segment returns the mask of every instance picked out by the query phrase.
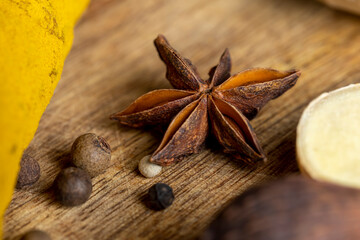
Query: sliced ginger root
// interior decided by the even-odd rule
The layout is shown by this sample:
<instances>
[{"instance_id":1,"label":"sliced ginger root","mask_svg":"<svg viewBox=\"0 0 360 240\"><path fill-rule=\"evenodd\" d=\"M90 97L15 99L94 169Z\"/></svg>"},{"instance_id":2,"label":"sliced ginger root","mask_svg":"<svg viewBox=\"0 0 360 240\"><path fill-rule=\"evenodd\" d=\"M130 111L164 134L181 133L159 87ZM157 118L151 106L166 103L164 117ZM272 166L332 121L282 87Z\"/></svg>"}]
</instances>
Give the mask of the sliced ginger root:
<instances>
[{"instance_id":1,"label":"sliced ginger root","mask_svg":"<svg viewBox=\"0 0 360 240\"><path fill-rule=\"evenodd\" d=\"M360 188L360 84L357 84L344 87L329 93L324 93L316 99L312 101L303 113L297 128L297 138L296 142L297 160L300 168L302 172L317 180L330 182L351 187L355 187Z\"/></svg>"}]
</instances>

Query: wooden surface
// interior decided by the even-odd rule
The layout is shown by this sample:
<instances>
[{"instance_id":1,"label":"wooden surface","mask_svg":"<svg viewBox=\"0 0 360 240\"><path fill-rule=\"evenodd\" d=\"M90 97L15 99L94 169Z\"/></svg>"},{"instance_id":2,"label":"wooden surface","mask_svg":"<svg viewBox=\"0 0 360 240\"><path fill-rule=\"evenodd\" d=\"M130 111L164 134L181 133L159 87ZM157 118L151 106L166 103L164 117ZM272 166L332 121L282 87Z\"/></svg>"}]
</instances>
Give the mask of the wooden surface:
<instances>
[{"instance_id":1,"label":"wooden surface","mask_svg":"<svg viewBox=\"0 0 360 240\"><path fill-rule=\"evenodd\" d=\"M118 0L94 0L75 30L75 40L73 48L66 62L63 74L54 96L41 121L37 133L28 150L29 154L38 159L42 170L42 176L37 184L22 190L16 190L11 204L5 217L5 239L13 239L27 230L35 227L47 231L55 239L194 239L202 232L219 211L234 198L253 185L298 172L295 157L295 129L302 111L309 101L323 92L360 81L360 17L330 9L317 2L309 0L230 0L226 1L218 0L175 1L157 0L122 1ZM270 102L252 122L254 128L269 159L268 163L257 168L251 168L222 153L216 145L207 148L199 154L191 156L179 163L165 169L161 175L153 179L146 179L139 174L136 166L142 157L152 153L160 142L162 134L156 131L133 129L121 126L107 118L111 113L121 110L142 94L154 89L169 88L169 84L165 78L165 69L156 52L152 42L159 32L165 34L173 46L195 63L203 76L216 64L225 47L229 47L233 62L233 73L252 67L272 67L282 70L293 68L300 69L303 74L296 86L278 99ZM103 136L109 141L113 150L113 166L103 174L93 178L93 192L90 199L80 207L64 208L54 200L50 187L56 175L67 163L70 146L76 137L87 132L93 132ZM173 187L176 197L174 204L164 212L153 212L142 203L148 188L156 182L165 182Z\"/></svg>"}]
</instances>

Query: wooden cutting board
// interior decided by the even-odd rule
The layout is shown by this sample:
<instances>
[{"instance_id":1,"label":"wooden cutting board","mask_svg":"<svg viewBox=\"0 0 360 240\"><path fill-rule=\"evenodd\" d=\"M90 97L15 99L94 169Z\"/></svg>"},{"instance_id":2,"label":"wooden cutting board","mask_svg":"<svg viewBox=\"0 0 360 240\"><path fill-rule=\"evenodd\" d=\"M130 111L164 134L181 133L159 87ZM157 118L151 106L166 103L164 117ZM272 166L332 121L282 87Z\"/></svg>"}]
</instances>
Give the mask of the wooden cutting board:
<instances>
[{"instance_id":1,"label":"wooden cutting board","mask_svg":"<svg viewBox=\"0 0 360 240\"><path fill-rule=\"evenodd\" d=\"M63 74L54 96L41 121L36 135L27 152L37 159L41 165L42 175L38 183L26 189L15 191L13 199L5 217L5 239L13 239L32 228L44 229L55 239L195 239L211 221L231 200L254 185L291 174L299 174L295 157L296 126L304 107L314 98L323 92L360 81L360 17L330 9L317 2L309 0L252 0L201 0L191 1L141 0L137 1L103 0L94 0L76 28L74 46L66 62ZM152 153L160 143L162 134L153 129L142 130L123 127L107 118L110 114L121 110L142 94L154 89L171 88L165 77L165 67L159 59L152 42L158 33L163 33L180 53L194 61L203 76L215 65L224 49L229 47L233 61L233 73L252 67L271 67L282 70L296 68L302 70L302 75L295 87L279 98L266 105L252 124L269 159L266 164L257 168L249 167L223 153L216 145L165 169L161 175L153 179L146 179L139 174L136 166L142 157ZM93 191L90 199L82 206L70 208L63 207L55 201L50 188L58 172L68 164L69 150L74 139L85 132L93 132L106 138L113 148L113 166L103 174L92 179ZM157 212L148 209L142 201L149 187L158 182L164 182L173 187L176 197L174 204L165 211Z\"/></svg>"}]
</instances>

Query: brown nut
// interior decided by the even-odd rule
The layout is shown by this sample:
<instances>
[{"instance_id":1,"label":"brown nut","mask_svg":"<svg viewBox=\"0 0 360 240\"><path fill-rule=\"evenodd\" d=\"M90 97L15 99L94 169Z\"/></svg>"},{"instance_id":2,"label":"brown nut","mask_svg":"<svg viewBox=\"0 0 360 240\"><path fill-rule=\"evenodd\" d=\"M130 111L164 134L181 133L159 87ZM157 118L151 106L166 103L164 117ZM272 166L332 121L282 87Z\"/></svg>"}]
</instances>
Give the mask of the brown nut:
<instances>
[{"instance_id":1,"label":"brown nut","mask_svg":"<svg viewBox=\"0 0 360 240\"><path fill-rule=\"evenodd\" d=\"M62 204L66 206L76 206L81 204L87 201L91 194L92 190L92 186L91 179L87 172L79 168L70 167L61 171L55 180L54 185L54 189L55 195L58 201Z\"/></svg>"},{"instance_id":2,"label":"brown nut","mask_svg":"<svg viewBox=\"0 0 360 240\"><path fill-rule=\"evenodd\" d=\"M92 133L88 133L78 137L74 142L72 146L71 152L72 156L72 161L75 166L81 168L85 170L89 173L92 178L103 172L110 166L111 160L111 151L110 146L105 139Z\"/></svg>"},{"instance_id":3,"label":"brown nut","mask_svg":"<svg viewBox=\"0 0 360 240\"><path fill-rule=\"evenodd\" d=\"M331 7L347 11L360 15L360 0L318 0L325 3Z\"/></svg>"},{"instance_id":4,"label":"brown nut","mask_svg":"<svg viewBox=\"0 0 360 240\"><path fill-rule=\"evenodd\" d=\"M17 181L16 188L20 189L24 187L24 186L31 185L38 181L40 177L40 167L37 161L33 158L27 154L23 154L20 164L20 172L19 170Z\"/></svg>"},{"instance_id":5,"label":"brown nut","mask_svg":"<svg viewBox=\"0 0 360 240\"><path fill-rule=\"evenodd\" d=\"M317 182L308 178L301 176L297 176L284 179L262 186L247 191L226 208L215 220L201 238L203 240L287 240L319 240L360 239L360 232L358 224L360 221L360 210L359 206L360 198L360 191L356 189L348 188L326 183Z\"/></svg>"},{"instance_id":6,"label":"brown nut","mask_svg":"<svg viewBox=\"0 0 360 240\"><path fill-rule=\"evenodd\" d=\"M34 229L27 232L21 237L21 240L51 240L51 237L45 232L38 230Z\"/></svg>"}]
</instances>

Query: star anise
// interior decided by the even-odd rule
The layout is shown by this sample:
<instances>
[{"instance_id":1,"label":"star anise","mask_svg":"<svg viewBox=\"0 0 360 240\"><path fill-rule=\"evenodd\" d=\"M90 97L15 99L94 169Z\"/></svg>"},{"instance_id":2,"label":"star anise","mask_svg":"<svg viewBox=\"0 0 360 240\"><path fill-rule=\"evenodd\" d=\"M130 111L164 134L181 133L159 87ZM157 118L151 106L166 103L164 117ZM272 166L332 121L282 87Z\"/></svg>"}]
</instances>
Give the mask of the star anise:
<instances>
[{"instance_id":1,"label":"star anise","mask_svg":"<svg viewBox=\"0 0 360 240\"><path fill-rule=\"evenodd\" d=\"M219 64L210 69L208 80L203 80L190 60L184 58L174 49L170 45L164 36L159 35L154 42L160 57L167 67L166 77L175 89L166 89L152 91L140 97L123 111L112 115L111 119L119 120L122 124L134 127L141 127L145 125L166 124L170 123L158 148L151 157L150 161L160 165L168 165L190 154L198 152L210 132L214 135L225 151L235 157L249 163L264 161L266 157L248 120L254 117L260 109L270 100L278 97L294 85L300 75L299 71L290 71L282 72L271 69L257 68L243 71L232 76L230 75L231 61L228 49L227 48L221 56Z\"/></svg>"}]
</instances>

